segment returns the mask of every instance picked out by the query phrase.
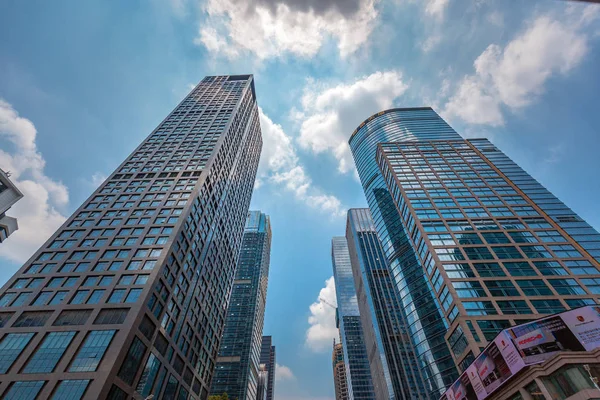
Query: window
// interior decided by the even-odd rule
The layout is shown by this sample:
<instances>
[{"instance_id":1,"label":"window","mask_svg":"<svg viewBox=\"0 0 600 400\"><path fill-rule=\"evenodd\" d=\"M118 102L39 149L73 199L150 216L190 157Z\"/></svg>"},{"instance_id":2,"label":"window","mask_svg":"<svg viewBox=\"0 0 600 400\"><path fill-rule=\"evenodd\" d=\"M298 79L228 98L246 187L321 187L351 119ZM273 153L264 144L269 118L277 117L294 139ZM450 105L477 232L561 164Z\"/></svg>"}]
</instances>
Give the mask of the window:
<instances>
[{"instance_id":1,"label":"window","mask_svg":"<svg viewBox=\"0 0 600 400\"><path fill-rule=\"evenodd\" d=\"M533 314L530 308L525 301L519 300L513 300L511 301L497 301L497 304L503 314Z\"/></svg>"},{"instance_id":2,"label":"window","mask_svg":"<svg viewBox=\"0 0 600 400\"><path fill-rule=\"evenodd\" d=\"M470 260L493 259L494 257L486 247L465 247L463 249L465 253Z\"/></svg>"},{"instance_id":3,"label":"window","mask_svg":"<svg viewBox=\"0 0 600 400\"><path fill-rule=\"evenodd\" d=\"M49 373L53 372L56 366L62 357L65 351L71 342L76 332L52 332L47 334L42 343L35 352L23 370L23 373Z\"/></svg>"},{"instance_id":4,"label":"window","mask_svg":"<svg viewBox=\"0 0 600 400\"><path fill-rule=\"evenodd\" d=\"M507 328L511 326L508 320L478 320L477 322L486 340L490 341L494 339L497 334L502 330Z\"/></svg>"},{"instance_id":5,"label":"window","mask_svg":"<svg viewBox=\"0 0 600 400\"><path fill-rule=\"evenodd\" d=\"M75 357L70 365L69 372L92 372L96 370L102 359L116 331L112 330L106 330L102 331L90 331Z\"/></svg>"},{"instance_id":6,"label":"window","mask_svg":"<svg viewBox=\"0 0 600 400\"><path fill-rule=\"evenodd\" d=\"M549 276L553 276L568 275L567 271L556 261L543 261L539 262L535 262L534 264L538 269L542 275Z\"/></svg>"},{"instance_id":7,"label":"window","mask_svg":"<svg viewBox=\"0 0 600 400\"><path fill-rule=\"evenodd\" d=\"M34 333L10 333L5 335L0 344L0 374L5 374L19 356L34 335Z\"/></svg>"},{"instance_id":8,"label":"window","mask_svg":"<svg viewBox=\"0 0 600 400\"><path fill-rule=\"evenodd\" d=\"M525 253L528 258L552 258L552 257L548 251L542 246L521 246L521 250Z\"/></svg>"},{"instance_id":9,"label":"window","mask_svg":"<svg viewBox=\"0 0 600 400\"><path fill-rule=\"evenodd\" d=\"M35 311L31 312L23 312L15 322L12 326L15 327L37 327L45 325L47 321L52 314L52 311Z\"/></svg>"},{"instance_id":10,"label":"window","mask_svg":"<svg viewBox=\"0 0 600 400\"><path fill-rule=\"evenodd\" d=\"M126 289L114 289L108 300L108 303L121 303L125 297Z\"/></svg>"},{"instance_id":11,"label":"window","mask_svg":"<svg viewBox=\"0 0 600 400\"><path fill-rule=\"evenodd\" d=\"M531 300L532 305L537 309L538 313L543 314L550 314L559 313L565 311L565 308L559 300Z\"/></svg>"},{"instance_id":12,"label":"window","mask_svg":"<svg viewBox=\"0 0 600 400\"><path fill-rule=\"evenodd\" d=\"M135 337L129 349L125 359L117 375L127 384L132 385L137 371L147 348L139 338Z\"/></svg>"},{"instance_id":13,"label":"window","mask_svg":"<svg viewBox=\"0 0 600 400\"><path fill-rule=\"evenodd\" d=\"M100 302L100 300L103 296L106 291L104 289L100 289L98 290L94 290L91 295L86 302L86 304L96 304Z\"/></svg>"},{"instance_id":14,"label":"window","mask_svg":"<svg viewBox=\"0 0 600 400\"><path fill-rule=\"evenodd\" d=\"M61 313L52 325L55 326L70 326L81 325L85 324L91 313L91 310L66 310L61 312Z\"/></svg>"},{"instance_id":15,"label":"window","mask_svg":"<svg viewBox=\"0 0 600 400\"><path fill-rule=\"evenodd\" d=\"M564 295L575 295L586 294L585 292L574 279L552 279L554 280L549 280L549 282L559 294Z\"/></svg>"},{"instance_id":16,"label":"window","mask_svg":"<svg viewBox=\"0 0 600 400\"><path fill-rule=\"evenodd\" d=\"M526 296L552 295L552 292L542 280L538 279L532 280L522 280L516 281Z\"/></svg>"},{"instance_id":17,"label":"window","mask_svg":"<svg viewBox=\"0 0 600 400\"><path fill-rule=\"evenodd\" d=\"M508 239L504 233L500 232L483 232L482 235L488 244L501 244L510 243L509 239Z\"/></svg>"},{"instance_id":18,"label":"window","mask_svg":"<svg viewBox=\"0 0 600 400\"><path fill-rule=\"evenodd\" d=\"M457 293L460 298L486 297L487 295L479 282L468 281L455 281L457 282L452 282L452 284Z\"/></svg>"},{"instance_id":19,"label":"window","mask_svg":"<svg viewBox=\"0 0 600 400\"><path fill-rule=\"evenodd\" d=\"M94 321L94 325L113 324L119 324L123 323L128 313L129 309L102 309Z\"/></svg>"},{"instance_id":20,"label":"window","mask_svg":"<svg viewBox=\"0 0 600 400\"><path fill-rule=\"evenodd\" d=\"M485 284L493 297L515 296L519 296L519 293L512 283L511 281L485 281Z\"/></svg>"},{"instance_id":21,"label":"window","mask_svg":"<svg viewBox=\"0 0 600 400\"><path fill-rule=\"evenodd\" d=\"M90 380L64 380L58 383L56 390L50 400L80 400L83 396L86 390Z\"/></svg>"},{"instance_id":22,"label":"window","mask_svg":"<svg viewBox=\"0 0 600 400\"><path fill-rule=\"evenodd\" d=\"M162 364L154 354L150 353L137 386L136 391L144 397L149 395L159 370Z\"/></svg>"},{"instance_id":23,"label":"window","mask_svg":"<svg viewBox=\"0 0 600 400\"><path fill-rule=\"evenodd\" d=\"M90 291L88 290L78 290L73 297L70 302L70 304L83 304L85 299L86 298Z\"/></svg>"},{"instance_id":24,"label":"window","mask_svg":"<svg viewBox=\"0 0 600 400\"><path fill-rule=\"evenodd\" d=\"M14 382L6 394L3 398L5 400L35 400L38 394L44 385L46 381L18 381Z\"/></svg>"},{"instance_id":25,"label":"window","mask_svg":"<svg viewBox=\"0 0 600 400\"><path fill-rule=\"evenodd\" d=\"M531 266L526 262L504 262L504 266L508 271L511 276L535 276L537 275Z\"/></svg>"},{"instance_id":26,"label":"window","mask_svg":"<svg viewBox=\"0 0 600 400\"><path fill-rule=\"evenodd\" d=\"M513 240L517 243L534 243L538 242L531 232L523 231L521 232L510 232L509 234Z\"/></svg>"},{"instance_id":27,"label":"window","mask_svg":"<svg viewBox=\"0 0 600 400\"><path fill-rule=\"evenodd\" d=\"M501 277L506 276L505 272L502 269L498 263L474 263L473 265L474 267L481 277Z\"/></svg>"},{"instance_id":28,"label":"window","mask_svg":"<svg viewBox=\"0 0 600 400\"><path fill-rule=\"evenodd\" d=\"M522 257L517 248L512 246L504 246L502 247L492 247L493 250L499 259L517 259L522 258Z\"/></svg>"},{"instance_id":29,"label":"window","mask_svg":"<svg viewBox=\"0 0 600 400\"><path fill-rule=\"evenodd\" d=\"M478 302L463 302L463 305L466 311L467 315L473 316L476 315L494 315L498 314L496 310L491 301L480 301Z\"/></svg>"}]
</instances>

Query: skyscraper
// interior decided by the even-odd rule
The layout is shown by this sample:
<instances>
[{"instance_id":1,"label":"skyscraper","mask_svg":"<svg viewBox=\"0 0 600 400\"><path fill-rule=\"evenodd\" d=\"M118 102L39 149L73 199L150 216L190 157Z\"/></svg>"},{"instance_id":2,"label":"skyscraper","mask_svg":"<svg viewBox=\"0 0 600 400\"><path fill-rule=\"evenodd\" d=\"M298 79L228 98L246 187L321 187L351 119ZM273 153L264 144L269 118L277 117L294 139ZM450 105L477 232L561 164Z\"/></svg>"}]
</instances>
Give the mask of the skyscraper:
<instances>
[{"instance_id":1,"label":"skyscraper","mask_svg":"<svg viewBox=\"0 0 600 400\"><path fill-rule=\"evenodd\" d=\"M6 215L6 211L11 207L19 200L23 197L23 195L9 178L9 174L8 174L0 168L0 243L4 241L11 234L18 229L17 219Z\"/></svg>"},{"instance_id":2,"label":"skyscraper","mask_svg":"<svg viewBox=\"0 0 600 400\"><path fill-rule=\"evenodd\" d=\"M267 290L270 257L271 235L271 229L269 217L259 211L251 211L248 215L243 237L242 246L237 266L223 333L217 359L216 369L211 388L211 394L219 395L226 392L230 399L247 400L252 400L256 398L262 342L262 337Z\"/></svg>"},{"instance_id":3,"label":"skyscraper","mask_svg":"<svg viewBox=\"0 0 600 400\"><path fill-rule=\"evenodd\" d=\"M411 342L407 339L406 314L403 308L400 293L395 285L373 222L369 209L349 209L346 233L358 304L373 381L376 399L393 399L426 398L427 394L424 387L423 380Z\"/></svg>"},{"instance_id":4,"label":"skyscraper","mask_svg":"<svg viewBox=\"0 0 600 400\"><path fill-rule=\"evenodd\" d=\"M260 363L264 365L268 374L267 378L266 397L267 400L273 400L274 392L274 387L276 368L276 349L274 345L272 345L272 336L263 336L262 340L260 358Z\"/></svg>"},{"instance_id":5,"label":"skyscraper","mask_svg":"<svg viewBox=\"0 0 600 400\"><path fill-rule=\"evenodd\" d=\"M332 242L332 255L333 273L336 289L337 307L336 314L343 350L349 399L374 399L375 397L370 369L357 300L347 242L345 237L333 237Z\"/></svg>"},{"instance_id":6,"label":"skyscraper","mask_svg":"<svg viewBox=\"0 0 600 400\"><path fill-rule=\"evenodd\" d=\"M336 400L348 400L349 396L348 389L346 373L346 368L344 360L344 356L342 343L336 343L334 339L333 345L332 358L332 363L334 379L334 384L335 396Z\"/></svg>"},{"instance_id":7,"label":"skyscraper","mask_svg":"<svg viewBox=\"0 0 600 400\"><path fill-rule=\"evenodd\" d=\"M127 399L137 392L136 397L175 398L205 399L208 394L220 340L262 144L253 79L251 75L205 77L193 90L2 288L0 299L0 392L5 399Z\"/></svg>"},{"instance_id":8,"label":"skyscraper","mask_svg":"<svg viewBox=\"0 0 600 400\"><path fill-rule=\"evenodd\" d=\"M486 139L464 140L430 108L389 109L373 116L360 125L350 138L350 144L375 225L407 313L408 330L427 384L433 393L450 384L450 377L456 377L456 369L463 370L501 329L530 319L597 302L600 291L600 234L590 226Z\"/></svg>"}]
</instances>

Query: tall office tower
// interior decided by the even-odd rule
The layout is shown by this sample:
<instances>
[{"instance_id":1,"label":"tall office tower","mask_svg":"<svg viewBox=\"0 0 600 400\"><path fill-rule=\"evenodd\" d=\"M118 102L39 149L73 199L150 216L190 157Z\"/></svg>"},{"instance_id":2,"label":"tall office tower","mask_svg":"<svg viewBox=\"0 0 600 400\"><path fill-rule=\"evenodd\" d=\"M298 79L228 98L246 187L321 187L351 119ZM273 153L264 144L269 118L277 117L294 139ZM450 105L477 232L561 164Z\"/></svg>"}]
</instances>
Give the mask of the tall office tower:
<instances>
[{"instance_id":1,"label":"tall office tower","mask_svg":"<svg viewBox=\"0 0 600 400\"><path fill-rule=\"evenodd\" d=\"M332 356L332 365L333 369L334 381L335 396L336 400L348 400L349 396L348 389L346 373L346 368L344 360L344 356L343 347L342 343L336 343L334 338Z\"/></svg>"},{"instance_id":2,"label":"tall office tower","mask_svg":"<svg viewBox=\"0 0 600 400\"><path fill-rule=\"evenodd\" d=\"M358 306L348 247L345 237L333 237L332 242L332 260L337 302L336 316L344 355L349 399L374 399L375 397L369 361L365 344L359 309Z\"/></svg>"},{"instance_id":3,"label":"tall office tower","mask_svg":"<svg viewBox=\"0 0 600 400\"><path fill-rule=\"evenodd\" d=\"M362 326L372 374L376 399L398 399L427 398L427 393L417 360L406 329L406 315L398 289L395 285L373 222L369 209L349 209L346 233Z\"/></svg>"},{"instance_id":4,"label":"tall office tower","mask_svg":"<svg viewBox=\"0 0 600 400\"><path fill-rule=\"evenodd\" d=\"M6 211L11 207L24 196L9 178L9 174L8 174L0 168L0 243L4 241L11 234L18 229L17 219L6 215Z\"/></svg>"},{"instance_id":5,"label":"tall office tower","mask_svg":"<svg viewBox=\"0 0 600 400\"><path fill-rule=\"evenodd\" d=\"M257 387L256 396L256 400L267 400L268 380L268 375L269 375L266 364L259 364L258 373Z\"/></svg>"},{"instance_id":6,"label":"tall office tower","mask_svg":"<svg viewBox=\"0 0 600 400\"><path fill-rule=\"evenodd\" d=\"M432 390L450 384L449 379L456 376L454 365L462 371L489 341L503 328L545 315L597 302L600 291L600 234L494 146L486 139L464 140L430 108L390 109L372 116L359 126L349 140L376 227L407 313L408 328L422 369Z\"/></svg>"},{"instance_id":7,"label":"tall office tower","mask_svg":"<svg viewBox=\"0 0 600 400\"><path fill-rule=\"evenodd\" d=\"M267 378L266 399L269 400L273 400L274 392L274 387L276 368L276 349L274 345L272 345L272 336L263 336L262 340L260 358L260 363L264 364L268 374Z\"/></svg>"},{"instance_id":8,"label":"tall office tower","mask_svg":"<svg viewBox=\"0 0 600 400\"><path fill-rule=\"evenodd\" d=\"M260 154L262 142L252 75L205 77L191 92L3 287L0 293L0 391L2 399L129 399L135 397L206 399L215 363Z\"/></svg>"},{"instance_id":9,"label":"tall office tower","mask_svg":"<svg viewBox=\"0 0 600 400\"><path fill-rule=\"evenodd\" d=\"M251 211L248 215L243 237L242 245L226 317L224 329L218 354L216 368L210 392L216 395L227 393L230 399L247 400L254 400L257 392L258 379L267 290L270 257L271 235L271 229L269 217L259 211Z\"/></svg>"}]
</instances>

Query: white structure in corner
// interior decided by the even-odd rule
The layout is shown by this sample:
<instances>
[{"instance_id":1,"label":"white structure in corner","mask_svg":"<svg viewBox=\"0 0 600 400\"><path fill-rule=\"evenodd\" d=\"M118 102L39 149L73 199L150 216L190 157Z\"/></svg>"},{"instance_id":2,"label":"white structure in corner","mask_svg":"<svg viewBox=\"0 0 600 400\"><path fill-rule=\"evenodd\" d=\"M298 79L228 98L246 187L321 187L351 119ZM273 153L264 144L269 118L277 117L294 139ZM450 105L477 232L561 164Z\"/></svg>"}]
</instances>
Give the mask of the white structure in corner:
<instances>
[{"instance_id":1,"label":"white structure in corner","mask_svg":"<svg viewBox=\"0 0 600 400\"><path fill-rule=\"evenodd\" d=\"M0 242L2 242L11 234L18 229L17 219L6 215L5 212L24 196L11 181L7 173L0 169Z\"/></svg>"}]
</instances>

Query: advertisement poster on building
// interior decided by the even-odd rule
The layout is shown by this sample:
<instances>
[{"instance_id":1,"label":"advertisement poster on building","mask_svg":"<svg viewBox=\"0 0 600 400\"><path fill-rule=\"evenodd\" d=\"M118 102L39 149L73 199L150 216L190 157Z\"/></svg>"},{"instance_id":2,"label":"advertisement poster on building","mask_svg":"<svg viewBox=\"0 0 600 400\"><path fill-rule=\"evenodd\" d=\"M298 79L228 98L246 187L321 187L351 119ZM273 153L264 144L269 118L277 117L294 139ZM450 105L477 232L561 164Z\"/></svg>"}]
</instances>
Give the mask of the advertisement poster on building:
<instances>
[{"instance_id":1,"label":"advertisement poster on building","mask_svg":"<svg viewBox=\"0 0 600 400\"><path fill-rule=\"evenodd\" d=\"M585 349L589 351L594 349L600 347L600 307L596 306L572 310L561 314L561 317L565 323L571 330Z\"/></svg>"},{"instance_id":2,"label":"advertisement poster on building","mask_svg":"<svg viewBox=\"0 0 600 400\"><path fill-rule=\"evenodd\" d=\"M577 337L567 325L560 315L551 317L514 327L506 330L521 356L526 365L536 364L544 361L561 351L582 351L586 350Z\"/></svg>"}]
</instances>

